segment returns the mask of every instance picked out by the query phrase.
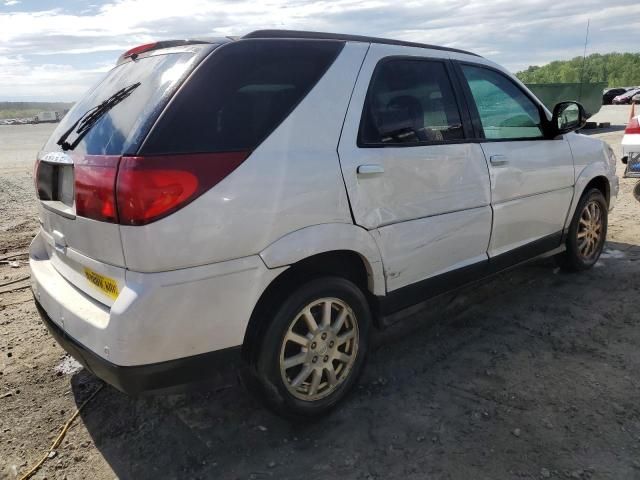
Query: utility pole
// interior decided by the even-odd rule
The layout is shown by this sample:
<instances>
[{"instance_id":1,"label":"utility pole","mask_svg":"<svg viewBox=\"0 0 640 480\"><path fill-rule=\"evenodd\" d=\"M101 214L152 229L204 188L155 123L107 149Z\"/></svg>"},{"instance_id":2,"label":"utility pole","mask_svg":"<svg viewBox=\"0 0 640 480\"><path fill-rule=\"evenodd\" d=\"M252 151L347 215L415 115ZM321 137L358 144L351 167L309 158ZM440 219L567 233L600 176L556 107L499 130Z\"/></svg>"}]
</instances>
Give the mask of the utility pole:
<instances>
[{"instance_id":1,"label":"utility pole","mask_svg":"<svg viewBox=\"0 0 640 480\"><path fill-rule=\"evenodd\" d=\"M584 78L586 59L586 52L588 40L590 23L590 19L589 17L587 24L585 40L584 44L583 59L580 78L579 96L578 99L579 103L581 100L583 82L584 84Z\"/></svg>"}]
</instances>

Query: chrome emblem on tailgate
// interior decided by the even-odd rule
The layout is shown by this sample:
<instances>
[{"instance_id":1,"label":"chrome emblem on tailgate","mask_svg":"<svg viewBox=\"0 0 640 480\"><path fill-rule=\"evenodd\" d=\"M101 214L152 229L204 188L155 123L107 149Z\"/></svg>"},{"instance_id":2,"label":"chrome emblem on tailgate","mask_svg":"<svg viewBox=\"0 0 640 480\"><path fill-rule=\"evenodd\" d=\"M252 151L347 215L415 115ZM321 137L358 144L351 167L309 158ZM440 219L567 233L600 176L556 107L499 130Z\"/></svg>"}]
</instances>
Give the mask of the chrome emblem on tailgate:
<instances>
[{"instance_id":1,"label":"chrome emblem on tailgate","mask_svg":"<svg viewBox=\"0 0 640 480\"><path fill-rule=\"evenodd\" d=\"M63 152L50 152L43 156L41 160L48 163L65 164L73 164L73 160L70 156Z\"/></svg>"}]
</instances>

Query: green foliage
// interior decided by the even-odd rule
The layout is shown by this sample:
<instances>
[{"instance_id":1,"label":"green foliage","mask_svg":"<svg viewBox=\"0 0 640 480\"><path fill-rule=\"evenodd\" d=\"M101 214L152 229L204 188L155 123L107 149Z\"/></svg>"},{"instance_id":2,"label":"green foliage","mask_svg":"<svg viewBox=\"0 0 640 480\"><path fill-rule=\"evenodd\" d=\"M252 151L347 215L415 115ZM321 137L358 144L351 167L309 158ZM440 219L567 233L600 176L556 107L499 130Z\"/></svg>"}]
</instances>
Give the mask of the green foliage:
<instances>
[{"instance_id":1,"label":"green foliage","mask_svg":"<svg viewBox=\"0 0 640 480\"><path fill-rule=\"evenodd\" d=\"M617 53L599 54L587 55L584 65L584 83L605 82L610 87L640 86L640 53ZM563 61L555 61L543 66L530 66L526 70L516 73L517 77L524 83L580 83L583 66L583 57L576 57L571 60Z\"/></svg>"},{"instance_id":2,"label":"green foliage","mask_svg":"<svg viewBox=\"0 0 640 480\"><path fill-rule=\"evenodd\" d=\"M46 111L61 111L70 109L73 103L63 102L0 102L0 119L12 119L32 117L41 112Z\"/></svg>"}]
</instances>

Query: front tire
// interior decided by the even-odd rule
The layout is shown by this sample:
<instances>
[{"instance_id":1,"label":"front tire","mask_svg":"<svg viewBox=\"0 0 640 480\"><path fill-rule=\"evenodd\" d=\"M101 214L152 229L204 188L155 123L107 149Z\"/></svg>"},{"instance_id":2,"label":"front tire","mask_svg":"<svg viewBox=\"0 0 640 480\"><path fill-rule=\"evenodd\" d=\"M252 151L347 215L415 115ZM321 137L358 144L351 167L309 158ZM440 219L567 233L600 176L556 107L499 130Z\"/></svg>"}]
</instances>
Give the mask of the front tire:
<instances>
[{"instance_id":1,"label":"front tire","mask_svg":"<svg viewBox=\"0 0 640 480\"><path fill-rule=\"evenodd\" d=\"M351 281L338 277L322 277L311 281L294 291L275 312L263 338L255 370L255 375L261 399L277 413L286 417L313 417L325 414L344 398L359 377L364 365L369 343L371 315L368 303L362 291Z\"/></svg>"},{"instance_id":2,"label":"front tire","mask_svg":"<svg viewBox=\"0 0 640 480\"><path fill-rule=\"evenodd\" d=\"M608 206L605 198L601 191L594 188L584 193L578 204L570 226L566 241L566 251L556 257L560 267L567 271L574 272L586 270L594 266L603 250L606 239L608 220Z\"/></svg>"}]
</instances>

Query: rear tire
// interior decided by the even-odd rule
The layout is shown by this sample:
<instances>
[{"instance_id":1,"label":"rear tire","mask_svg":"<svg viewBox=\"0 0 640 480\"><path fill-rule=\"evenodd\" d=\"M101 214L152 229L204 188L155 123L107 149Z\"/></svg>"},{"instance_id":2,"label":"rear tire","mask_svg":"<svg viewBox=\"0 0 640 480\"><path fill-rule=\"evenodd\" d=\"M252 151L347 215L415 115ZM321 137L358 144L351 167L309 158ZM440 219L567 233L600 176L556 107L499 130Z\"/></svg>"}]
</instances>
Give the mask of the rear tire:
<instances>
[{"instance_id":1,"label":"rear tire","mask_svg":"<svg viewBox=\"0 0 640 480\"><path fill-rule=\"evenodd\" d=\"M248 383L266 405L277 413L288 418L315 417L325 414L339 403L347 394L362 372L369 344L369 333L371 322L371 315L366 296L353 282L340 277L322 277L310 281L297 289L277 308L264 335L256 364L253 369L254 381Z\"/></svg>"},{"instance_id":2,"label":"rear tire","mask_svg":"<svg viewBox=\"0 0 640 480\"><path fill-rule=\"evenodd\" d=\"M598 260L603 249L606 239L608 220L608 206L605 198L600 190L593 188L583 194L578 204L572 220L566 240L566 251L556 256L556 261L563 270L571 272L583 271L591 268Z\"/></svg>"}]
</instances>

